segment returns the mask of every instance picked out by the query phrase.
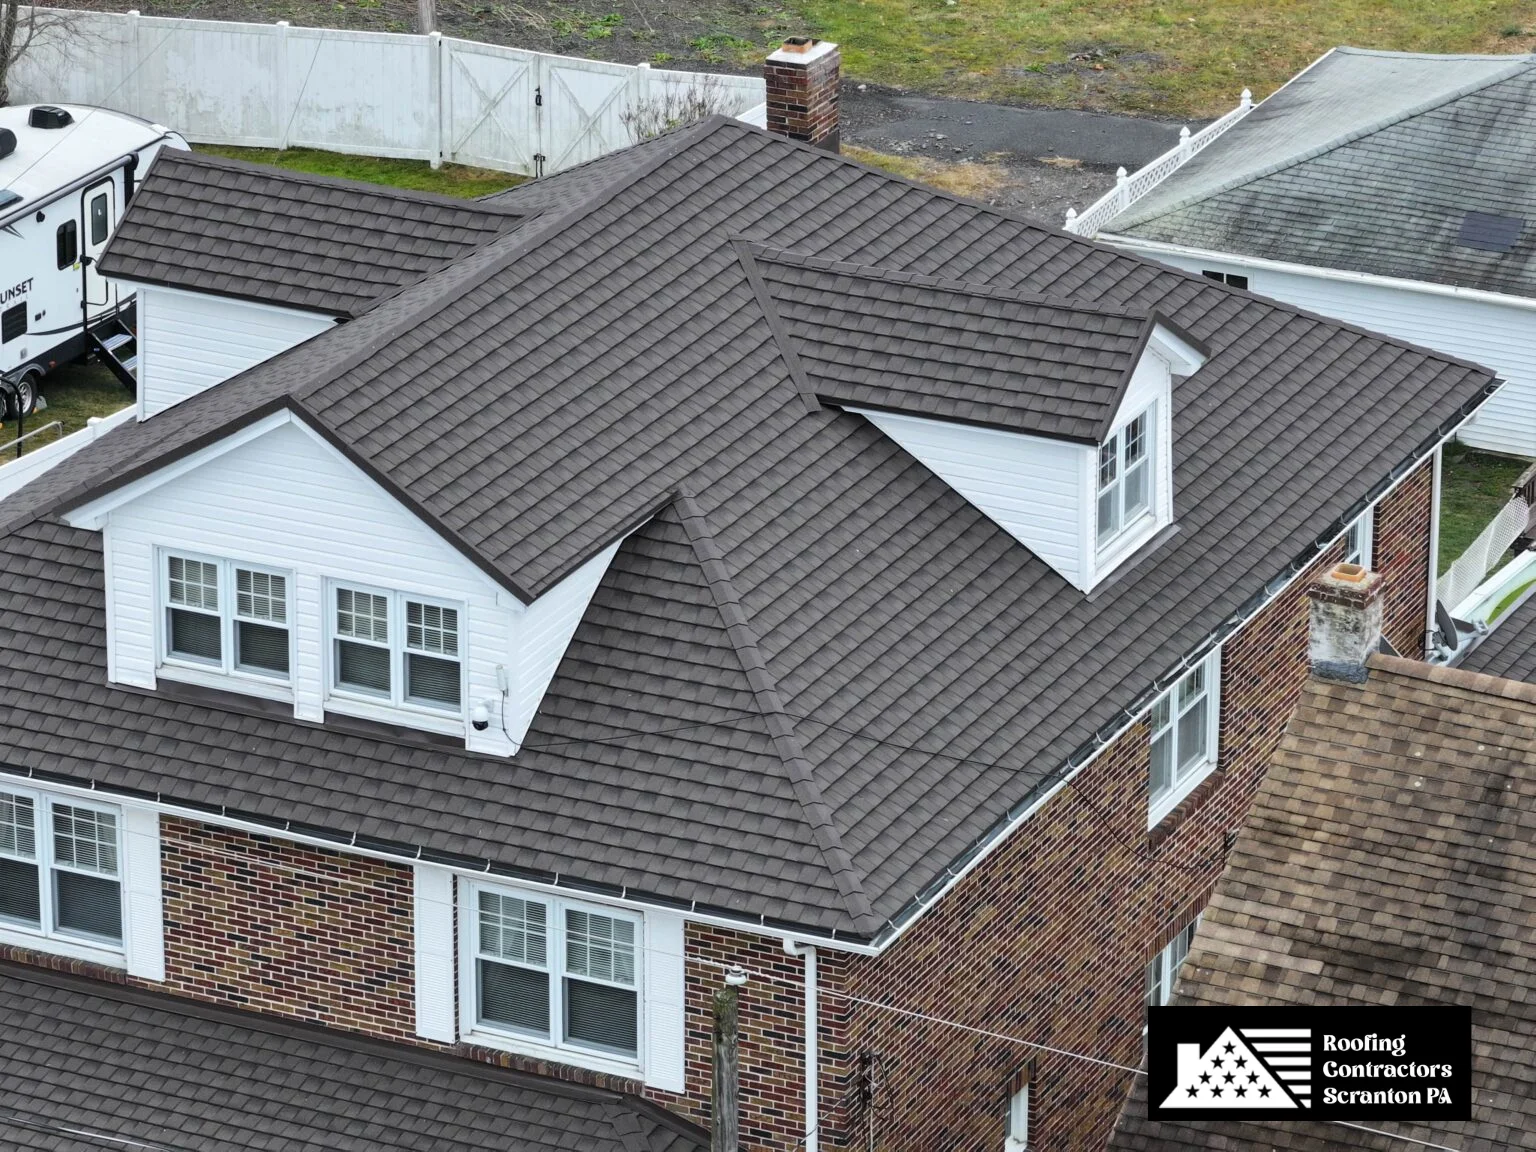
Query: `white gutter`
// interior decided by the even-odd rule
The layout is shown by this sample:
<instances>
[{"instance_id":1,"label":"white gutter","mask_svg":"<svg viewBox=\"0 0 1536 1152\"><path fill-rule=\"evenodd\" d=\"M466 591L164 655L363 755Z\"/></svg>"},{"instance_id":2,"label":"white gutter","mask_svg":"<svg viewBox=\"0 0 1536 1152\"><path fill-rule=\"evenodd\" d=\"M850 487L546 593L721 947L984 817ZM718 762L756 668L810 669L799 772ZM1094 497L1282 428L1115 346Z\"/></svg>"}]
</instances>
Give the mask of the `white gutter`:
<instances>
[{"instance_id":1,"label":"white gutter","mask_svg":"<svg viewBox=\"0 0 1536 1152\"><path fill-rule=\"evenodd\" d=\"M1063 790L1149 712L1156 700L1155 693L1144 707L1119 726L1077 768L1071 768L1038 799L1011 820L958 869L951 872L949 879L914 912L907 914L891 931L876 938L876 954L882 953L899 939L962 880L1014 834L1018 828ZM1187 657L1177 671L1181 673L1208 655L1212 648L1239 634L1266 608L1295 584L1310 568L1311 562L1303 565L1234 627L1220 636L1215 642ZM1453 438L1475 416L1475 410L1463 418L1437 442L1434 448L1411 463L1402 474L1372 499L1373 506L1392 493L1427 461L1438 458L1441 446ZM1344 538L1351 526L1347 523L1336 536L1317 549L1313 559Z\"/></svg>"},{"instance_id":2,"label":"white gutter","mask_svg":"<svg viewBox=\"0 0 1536 1152\"><path fill-rule=\"evenodd\" d=\"M1426 624L1423 648L1425 660L1435 651L1433 642L1436 626L1437 580L1439 535L1441 510L1442 446L1437 445L1433 457L1432 486L1431 530L1429 550L1427 587Z\"/></svg>"},{"instance_id":3,"label":"white gutter","mask_svg":"<svg viewBox=\"0 0 1536 1152\"><path fill-rule=\"evenodd\" d=\"M784 949L789 956L801 956L804 960L804 1010L805 1024L804 1047L804 1098L805 1132L802 1144L803 1152L818 1152L819 1134L818 974L816 948L810 945L798 946L793 939L785 938Z\"/></svg>"},{"instance_id":4,"label":"white gutter","mask_svg":"<svg viewBox=\"0 0 1536 1152\"><path fill-rule=\"evenodd\" d=\"M1198 260L1223 262L1253 269L1281 272L1324 280L1343 282L1500 305L1523 310L1536 311L1536 298L1388 276L1280 261L1237 253L1209 250L1150 240L1127 234L1100 233L1095 239L1116 247L1153 255L1182 256Z\"/></svg>"}]
</instances>

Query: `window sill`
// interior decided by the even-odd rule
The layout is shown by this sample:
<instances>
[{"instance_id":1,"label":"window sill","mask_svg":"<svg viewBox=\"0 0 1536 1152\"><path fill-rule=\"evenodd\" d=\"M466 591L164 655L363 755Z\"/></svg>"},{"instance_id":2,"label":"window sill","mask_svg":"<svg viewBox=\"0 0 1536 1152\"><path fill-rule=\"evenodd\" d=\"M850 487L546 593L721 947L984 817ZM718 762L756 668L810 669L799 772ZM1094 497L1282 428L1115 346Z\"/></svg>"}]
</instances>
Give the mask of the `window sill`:
<instances>
[{"instance_id":1,"label":"window sill","mask_svg":"<svg viewBox=\"0 0 1536 1152\"><path fill-rule=\"evenodd\" d=\"M486 1029L484 1025L465 1026L461 1030L461 1042L481 1048L507 1052L543 1062L565 1065L635 1081L643 1080L640 1064L636 1061L578 1048L560 1047L516 1035Z\"/></svg>"},{"instance_id":2,"label":"window sill","mask_svg":"<svg viewBox=\"0 0 1536 1152\"><path fill-rule=\"evenodd\" d=\"M166 660L156 670L157 677L207 688L220 689L261 698L291 703L295 697L290 683L239 672L224 673L196 666Z\"/></svg>"},{"instance_id":3,"label":"window sill","mask_svg":"<svg viewBox=\"0 0 1536 1152\"><path fill-rule=\"evenodd\" d=\"M1102 582L1120 566L1135 555L1167 525L1160 525L1155 515L1150 510L1142 514L1103 544L1096 544L1094 562L1095 584Z\"/></svg>"},{"instance_id":4,"label":"window sill","mask_svg":"<svg viewBox=\"0 0 1536 1152\"><path fill-rule=\"evenodd\" d=\"M1212 758L1191 773L1189 777L1175 786L1171 791L1149 808L1148 827L1149 832L1156 828L1179 809L1192 794L1213 775L1217 766L1217 760Z\"/></svg>"},{"instance_id":5,"label":"window sill","mask_svg":"<svg viewBox=\"0 0 1536 1152\"><path fill-rule=\"evenodd\" d=\"M32 931L10 924L0 924L0 945L18 947L32 952L86 962L117 970L125 970L127 965L125 950L107 945L97 945Z\"/></svg>"},{"instance_id":6,"label":"window sill","mask_svg":"<svg viewBox=\"0 0 1536 1152\"><path fill-rule=\"evenodd\" d=\"M462 713L450 713L408 705L393 705L333 691L324 702L325 712L464 738L466 726Z\"/></svg>"}]
</instances>

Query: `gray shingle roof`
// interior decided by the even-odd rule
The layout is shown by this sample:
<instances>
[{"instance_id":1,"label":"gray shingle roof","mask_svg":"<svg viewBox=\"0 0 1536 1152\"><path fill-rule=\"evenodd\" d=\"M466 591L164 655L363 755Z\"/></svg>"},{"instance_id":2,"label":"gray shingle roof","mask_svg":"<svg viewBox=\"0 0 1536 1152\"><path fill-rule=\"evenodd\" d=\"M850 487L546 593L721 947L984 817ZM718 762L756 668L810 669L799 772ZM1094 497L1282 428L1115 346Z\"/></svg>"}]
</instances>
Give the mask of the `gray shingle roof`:
<instances>
[{"instance_id":1,"label":"gray shingle roof","mask_svg":"<svg viewBox=\"0 0 1536 1152\"><path fill-rule=\"evenodd\" d=\"M467 255L472 249L516 227L524 215L495 205L279 170L269 166L166 148L155 159L101 259L100 270L108 276L349 317L359 314L381 297Z\"/></svg>"},{"instance_id":2,"label":"gray shingle roof","mask_svg":"<svg viewBox=\"0 0 1536 1152\"><path fill-rule=\"evenodd\" d=\"M1101 232L1284 261L1524 295L1536 293L1536 57L1426 56L1337 49L1258 106L1251 114L1104 227ZM1468 211L1519 218L1524 222L1517 244L1508 252L1485 251L1462 242L1461 230Z\"/></svg>"},{"instance_id":3,"label":"gray shingle roof","mask_svg":"<svg viewBox=\"0 0 1536 1152\"><path fill-rule=\"evenodd\" d=\"M180 796L690 902L851 935L871 935L903 911L1188 656L1262 600L1265 586L1327 539L1487 393L1485 371L1069 237L720 118L679 135L584 202L488 245L346 324L144 422L116 429L15 496L0 592L0 709L10 766ZM219 701L195 704L107 687L102 676L99 546L86 534L29 520L145 471L280 406L289 407L507 586L535 596L622 533L647 522L619 551L515 761L490 761L400 735L364 740ZM739 256L738 240L873 267L1062 298L1066 305L1165 315L1211 351L1204 369L1174 385L1175 535L1089 600L862 418L829 408L809 412ZM872 323L890 305L871 297Z\"/></svg>"},{"instance_id":4,"label":"gray shingle roof","mask_svg":"<svg viewBox=\"0 0 1536 1152\"><path fill-rule=\"evenodd\" d=\"M1104 440L1154 321L1148 314L1066 304L1036 295L760 249L743 257L753 262L769 299L767 305L784 330L786 351L797 359L812 394L842 405L899 411L1096 444Z\"/></svg>"},{"instance_id":5,"label":"gray shingle roof","mask_svg":"<svg viewBox=\"0 0 1536 1152\"><path fill-rule=\"evenodd\" d=\"M1461 1004L1472 1008L1474 1089L1471 1122L1430 1124L1372 1123L1414 1141L1472 1152L1536 1148L1536 1004L1530 995L1536 954L1536 686L1378 655L1365 685L1308 682L1204 916L1178 982L1177 1004ZM1334 1152L1365 1148L1390 1152L1410 1145L1353 1128L1318 1123L1149 1122L1143 1078L1139 1078L1110 1146L1116 1152L1271 1152Z\"/></svg>"},{"instance_id":6,"label":"gray shingle roof","mask_svg":"<svg viewBox=\"0 0 1536 1152\"><path fill-rule=\"evenodd\" d=\"M63 1152L130 1146L185 1152L254 1152L279 1147L288 1152L388 1152L396 1150L454 1152L700 1152L709 1142L699 1129L635 1097L496 1068L491 1065L81 978L0 962L0 1002L5 1005L4 1061L0 1065L0 1149Z\"/></svg>"}]
</instances>

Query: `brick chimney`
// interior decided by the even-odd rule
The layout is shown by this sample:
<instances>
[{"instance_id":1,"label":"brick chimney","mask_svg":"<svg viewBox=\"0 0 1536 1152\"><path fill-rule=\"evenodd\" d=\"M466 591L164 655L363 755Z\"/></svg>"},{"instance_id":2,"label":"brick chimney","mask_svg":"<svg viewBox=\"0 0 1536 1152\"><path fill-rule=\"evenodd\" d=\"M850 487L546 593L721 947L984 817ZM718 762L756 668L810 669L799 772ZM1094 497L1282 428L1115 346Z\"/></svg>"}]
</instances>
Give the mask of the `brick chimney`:
<instances>
[{"instance_id":1,"label":"brick chimney","mask_svg":"<svg viewBox=\"0 0 1536 1152\"><path fill-rule=\"evenodd\" d=\"M768 131L811 144L832 152L840 151L838 105L840 66L840 53L835 43L802 37L790 37L782 46L767 57L764 70L766 83L766 127Z\"/></svg>"},{"instance_id":2,"label":"brick chimney","mask_svg":"<svg viewBox=\"0 0 1536 1152\"><path fill-rule=\"evenodd\" d=\"M1367 678L1366 660L1378 647L1382 634L1382 578L1357 564L1341 562L1316 582L1310 591L1309 659L1313 675L1326 679L1362 684Z\"/></svg>"}]
</instances>

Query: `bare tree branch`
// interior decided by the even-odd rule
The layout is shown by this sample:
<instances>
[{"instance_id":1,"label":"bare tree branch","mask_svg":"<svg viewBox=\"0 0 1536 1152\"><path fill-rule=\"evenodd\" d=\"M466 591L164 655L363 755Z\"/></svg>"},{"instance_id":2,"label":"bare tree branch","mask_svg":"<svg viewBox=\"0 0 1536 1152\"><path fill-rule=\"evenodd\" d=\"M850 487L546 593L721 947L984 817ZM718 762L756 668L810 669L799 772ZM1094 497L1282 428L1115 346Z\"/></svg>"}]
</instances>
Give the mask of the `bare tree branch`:
<instances>
[{"instance_id":1,"label":"bare tree branch","mask_svg":"<svg viewBox=\"0 0 1536 1152\"><path fill-rule=\"evenodd\" d=\"M14 65L25 56L49 43L66 39L77 40L83 35L82 20L88 13L41 8L15 0L0 0L0 107L10 104L9 83Z\"/></svg>"},{"instance_id":2,"label":"bare tree branch","mask_svg":"<svg viewBox=\"0 0 1536 1152\"><path fill-rule=\"evenodd\" d=\"M705 75L692 82L684 89L672 84L667 85L660 96L651 96L625 106L619 118L634 142L650 139L665 132L699 122L714 114L728 111L732 103L730 95L715 75Z\"/></svg>"}]
</instances>

